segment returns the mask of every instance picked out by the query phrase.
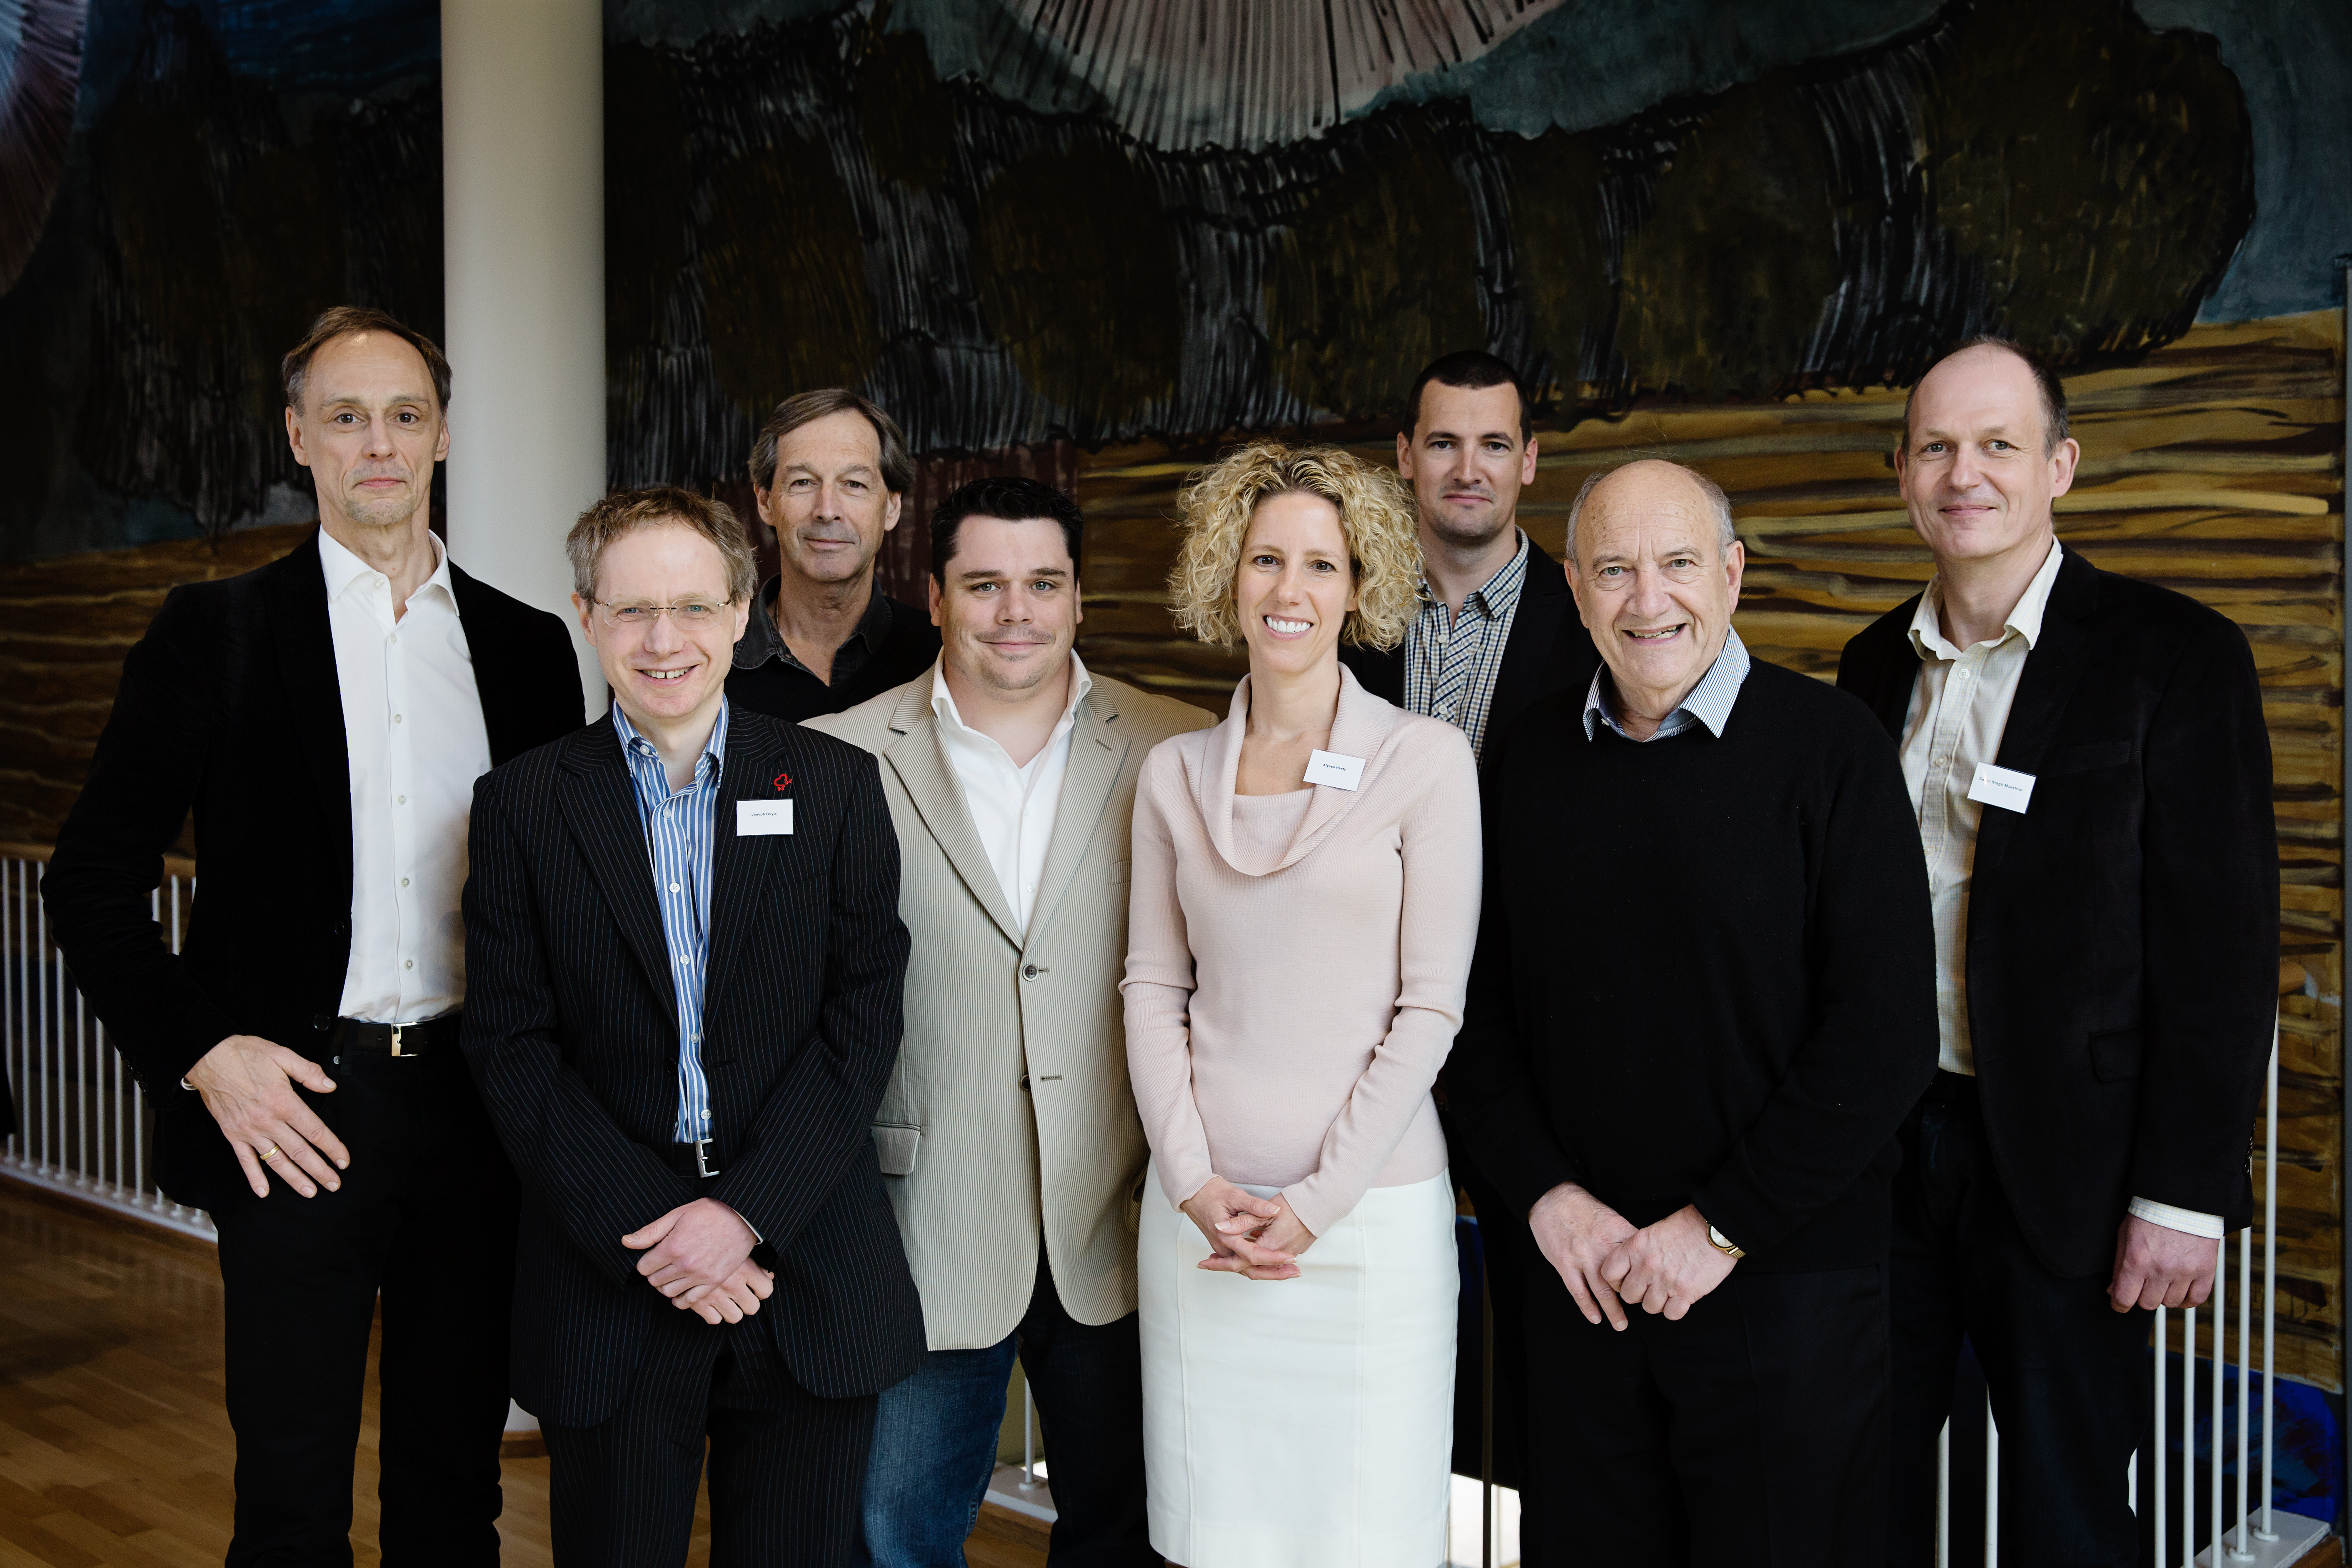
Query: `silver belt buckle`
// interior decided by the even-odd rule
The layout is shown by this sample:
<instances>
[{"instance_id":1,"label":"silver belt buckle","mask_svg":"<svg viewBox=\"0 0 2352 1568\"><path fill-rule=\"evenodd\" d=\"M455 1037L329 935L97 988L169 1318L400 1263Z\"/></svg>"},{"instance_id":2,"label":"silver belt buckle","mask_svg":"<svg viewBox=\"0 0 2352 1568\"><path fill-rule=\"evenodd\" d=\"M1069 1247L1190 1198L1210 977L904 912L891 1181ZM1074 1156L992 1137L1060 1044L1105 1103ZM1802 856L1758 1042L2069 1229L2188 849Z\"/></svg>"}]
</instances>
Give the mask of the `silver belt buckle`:
<instances>
[{"instance_id":1,"label":"silver belt buckle","mask_svg":"<svg viewBox=\"0 0 2352 1568\"><path fill-rule=\"evenodd\" d=\"M391 1026L390 1044L390 1055L394 1058L400 1058L403 1054L403 1026L395 1024Z\"/></svg>"},{"instance_id":2,"label":"silver belt buckle","mask_svg":"<svg viewBox=\"0 0 2352 1568\"><path fill-rule=\"evenodd\" d=\"M714 1178L721 1173L719 1170L711 1166L709 1163L709 1146L712 1141L707 1139L693 1142L698 1174L704 1179Z\"/></svg>"}]
</instances>

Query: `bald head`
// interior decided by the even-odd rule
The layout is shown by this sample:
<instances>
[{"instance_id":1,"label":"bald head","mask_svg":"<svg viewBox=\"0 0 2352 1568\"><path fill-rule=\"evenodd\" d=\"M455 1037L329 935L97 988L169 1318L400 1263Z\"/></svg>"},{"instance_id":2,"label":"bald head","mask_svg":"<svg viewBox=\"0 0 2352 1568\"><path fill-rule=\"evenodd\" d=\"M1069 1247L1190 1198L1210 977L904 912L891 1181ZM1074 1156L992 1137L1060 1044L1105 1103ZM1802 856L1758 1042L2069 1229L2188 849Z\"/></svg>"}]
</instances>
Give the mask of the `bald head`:
<instances>
[{"instance_id":1,"label":"bald head","mask_svg":"<svg viewBox=\"0 0 2352 1568\"><path fill-rule=\"evenodd\" d=\"M1673 462L1651 459L1628 464L1587 481L1571 515L1565 565L1581 618L1610 671L1621 721L1636 735L1649 734L1687 696L1726 646L1745 560L1723 492L1704 476Z\"/></svg>"}]
</instances>

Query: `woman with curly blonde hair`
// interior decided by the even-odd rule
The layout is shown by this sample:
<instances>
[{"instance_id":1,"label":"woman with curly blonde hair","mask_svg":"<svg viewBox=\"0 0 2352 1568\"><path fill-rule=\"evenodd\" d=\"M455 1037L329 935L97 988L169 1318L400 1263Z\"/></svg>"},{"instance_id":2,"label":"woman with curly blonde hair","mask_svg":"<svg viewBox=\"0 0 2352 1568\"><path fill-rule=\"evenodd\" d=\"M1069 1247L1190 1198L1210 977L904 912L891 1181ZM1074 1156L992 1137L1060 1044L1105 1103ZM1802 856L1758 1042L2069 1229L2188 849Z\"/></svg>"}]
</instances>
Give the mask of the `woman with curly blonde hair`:
<instances>
[{"instance_id":1,"label":"woman with curly blonde hair","mask_svg":"<svg viewBox=\"0 0 2352 1568\"><path fill-rule=\"evenodd\" d=\"M1339 662L1342 641L1392 647L1413 613L1421 566L1412 500L1393 476L1337 449L1247 446L1194 476L1180 498L1186 539L1170 584L1177 621L1205 640L1246 645L1250 665L1222 725L1162 742L1144 762L1134 811L1130 934L1124 998L1130 1077L1153 1158L1138 1241L1150 1543L1172 1563L1205 1568L1302 1568L1320 1563L1428 1568L1444 1562L1457 1290L1452 1180L1430 1088L1459 1025L1482 876L1475 762L1461 731L1371 697Z\"/></svg>"}]
</instances>

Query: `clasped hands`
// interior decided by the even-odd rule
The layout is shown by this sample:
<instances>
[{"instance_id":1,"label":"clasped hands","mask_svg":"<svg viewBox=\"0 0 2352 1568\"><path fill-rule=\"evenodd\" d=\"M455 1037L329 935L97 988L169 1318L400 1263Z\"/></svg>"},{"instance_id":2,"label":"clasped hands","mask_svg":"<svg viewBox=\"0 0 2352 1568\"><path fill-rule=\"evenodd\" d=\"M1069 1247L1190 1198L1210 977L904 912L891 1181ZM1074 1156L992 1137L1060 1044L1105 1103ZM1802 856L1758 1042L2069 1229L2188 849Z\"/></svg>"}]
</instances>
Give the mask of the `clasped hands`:
<instances>
[{"instance_id":1,"label":"clasped hands","mask_svg":"<svg viewBox=\"0 0 2352 1568\"><path fill-rule=\"evenodd\" d=\"M1317 1238L1279 1195L1266 1200L1255 1197L1222 1177L1214 1175L1181 1206L1208 1241L1213 1253L1196 1266L1204 1270L1232 1272L1255 1280L1280 1280L1299 1278L1297 1259Z\"/></svg>"},{"instance_id":2,"label":"clasped hands","mask_svg":"<svg viewBox=\"0 0 2352 1568\"><path fill-rule=\"evenodd\" d=\"M1550 1190L1529 1210L1528 1224L1540 1250L1559 1273L1586 1320L1596 1326L1605 1320L1618 1331L1627 1327L1623 1303L1637 1303L1645 1310L1676 1321L1728 1277L1737 1260L1715 1247L1708 1237L1708 1223L1695 1206L1687 1205L1651 1226L1638 1228L1578 1184L1565 1183Z\"/></svg>"},{"instance_id":3,"label":"clasped hands","mask_svg":"<svg viewBox=\"0 0 2352 1568\"><path fill-rule=\"evenodd\" d=\"M773 1275L749 1258L758 1240L749 1225L729 1205L702 1197L670 1211L621 1239L624 1247L645 1252L636 1271L680 1309L693 1310L709 1323L737 1322L759 1310L760 1303L773 1293Z\"/></svg>"}]
</instances>

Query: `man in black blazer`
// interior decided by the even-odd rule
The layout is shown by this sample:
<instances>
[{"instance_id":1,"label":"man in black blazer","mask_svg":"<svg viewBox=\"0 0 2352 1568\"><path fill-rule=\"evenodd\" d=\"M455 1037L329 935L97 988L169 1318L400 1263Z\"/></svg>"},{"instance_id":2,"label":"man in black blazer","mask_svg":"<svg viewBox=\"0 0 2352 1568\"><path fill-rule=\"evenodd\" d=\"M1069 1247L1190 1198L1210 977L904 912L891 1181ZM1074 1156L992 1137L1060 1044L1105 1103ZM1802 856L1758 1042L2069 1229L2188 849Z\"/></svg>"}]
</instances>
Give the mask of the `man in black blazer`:
<instances>
[{"instance_id":1,"label":"man in black blazer","mask_svg":"<svg viewBox=\"0 0 2352 1568\"><path fill-rule=\"evenodd\" d=\"M552 1544L563 1564L683 1562L709 1437L714 1563L837 1565L852 1549L877 1392L912 1371L925 1346L920 1308L875 1157L869 1124L897 1058L908 937L898 916L898 844L872 759L852 746L729 704L723 681L756 582L752 552L728 508L680 489L610 496L585 513L569 540L581 620L615 696L606 719L493 773L476 795L466 937L477 984L464 1045L524 1191L514 1324L516 1396L541 1418L552 1462Z\"/></svg>"},{"instance_id":2,"label":"man in black blazer","mask_svg":"<svg viewBox=\"0 0 2352 1568\"><path fill-rule=\"evenodd\" d=\"M2083 1566L2136 1562L2139 1538L2124 1480L2148 1412L2147 1322L2135 1309L2203 1303L2212 1288L2218 1237L2250 1223L2249 1136L2274 1017L2280 902L2268 742L2252 650L2235 625L2182 595L2100 571L2056 542L2051 503L2070 486L2078 452L2057 378L2011 343L1979 339L1941 360L1914 388L1896 469L1914 526L1936 554L1936 577L1846 646L1838 681L1868 702L1899 745L1927 858L1937 944L1941 1071L1904 1130L1892 1269L1895 1387L1890 1563L1927 1563L1932 1552L1935 1454L1964 1333L1985 1368L2002 1435L2002 1561Z\"/></svg>"},{"instance_id":3,"label":"man in black blazer","mask_svg":"<svg viewBox=\"0 0 2352 1568\"><path fill-rule=\"evenodd\" d=\"M1463 729L1479 755L1528 706L1562 690L1583 691L1600 663L1560 565L1516 525L1517 500L1536 473L1538 452L1524 393L1508 363L1489 353L1473 350L1447 353L1423 369L1411 388L1397 440L1397 469L1414 492L1424 572L1421 607L1400 645L1387 651L1344 646L1339 656L1367 691L1410 710L1444 719ZM1455 1468L1518 1486L1524 1450L1521 1305L1526 1271L1537 1256L1521 1215L1511 1211L1455 1137L1441 1079L1439 1097L1457 1182L1468 1194L1480 1222L1492 1315L1494 1445L1486 1454L1478 1415L1486 1370L1476 1357L1465 1356L1458 1373Z\"/></svg>"},{"instance_id":4,"label":"man in black blazer","mask_svg":"<svg viewBox=\"0 0 2352 1568\"><path fill-rule=\"evenodd\" d=\"M457 918L474 776L578 726L583 698L566 627L459 571L427 529L433 466L446 452L449 369L434 343L375 310L328 311L284 361L289 439L315 480L321 530L283 558L247 575L176 588L126 660L119 694L42 888L52 927L79 983L142 1083L157 1119L159 1184L214 1217L225 1291L227 1408L237 1436L236 1519L228 1562L351 1562L352 1475L372 1318L382 1305L381 1548L386 1563L497 1562L500 1441L508 1404L507 1344L485 1302L503 1300L512 1272L516 1189L457 1048L467 978ZM200 889L182 954L173 955L150 913L150 896L192 807L201 858Z\"/></svg>"}]
</instances>

